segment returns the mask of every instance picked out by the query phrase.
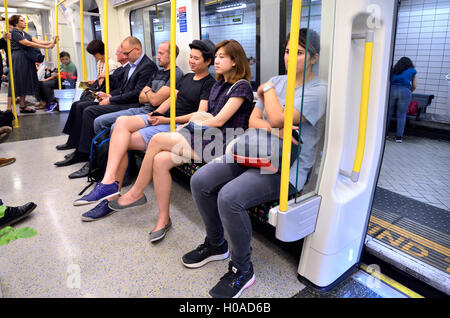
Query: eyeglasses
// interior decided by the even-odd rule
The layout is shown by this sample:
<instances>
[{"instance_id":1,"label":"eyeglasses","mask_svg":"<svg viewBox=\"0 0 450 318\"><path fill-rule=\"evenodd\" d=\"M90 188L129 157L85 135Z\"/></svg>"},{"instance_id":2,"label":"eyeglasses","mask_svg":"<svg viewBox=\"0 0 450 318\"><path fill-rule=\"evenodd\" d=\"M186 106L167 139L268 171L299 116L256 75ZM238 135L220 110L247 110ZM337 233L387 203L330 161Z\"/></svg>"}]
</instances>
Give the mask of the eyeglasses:
<instances>
[{"instance_id":1,"label":"eyeglasses","mask_svg":"<svg viewBox=\"0 0 450 318\"><path fill-rule=\"evenodd\" d=\"M136 49L136 47L132 49L128 52L121 52L122 54L128 57L131 52L135 49Z\"/></svg>"}]
</instances>

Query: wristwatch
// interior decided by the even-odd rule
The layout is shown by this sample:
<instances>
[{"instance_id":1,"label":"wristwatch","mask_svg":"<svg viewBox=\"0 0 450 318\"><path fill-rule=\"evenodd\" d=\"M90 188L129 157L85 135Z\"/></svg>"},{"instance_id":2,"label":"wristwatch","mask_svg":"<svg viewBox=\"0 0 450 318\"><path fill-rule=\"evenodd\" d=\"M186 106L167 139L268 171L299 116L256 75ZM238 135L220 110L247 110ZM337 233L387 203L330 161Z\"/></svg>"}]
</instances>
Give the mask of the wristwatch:
<instances>
[{"instance_id":1,"label":"wristwatch","mask_svg":"<svg viewBox=\"0 0 450 318\"><path fill-rule=\"evenodd\" d=\"M274 88L273 85L267 84L263 87L263 93L265 93L269 90Z\"/></svg>"}]
</instances>

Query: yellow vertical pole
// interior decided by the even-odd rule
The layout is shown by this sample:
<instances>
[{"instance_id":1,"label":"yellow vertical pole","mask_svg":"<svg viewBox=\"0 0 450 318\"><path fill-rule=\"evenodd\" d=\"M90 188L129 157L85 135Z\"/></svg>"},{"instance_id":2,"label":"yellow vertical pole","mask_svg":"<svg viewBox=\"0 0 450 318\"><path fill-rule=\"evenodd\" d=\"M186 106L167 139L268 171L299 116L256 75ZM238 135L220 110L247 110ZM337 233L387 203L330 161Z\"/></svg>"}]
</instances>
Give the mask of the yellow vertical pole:
<instances>
[{"instance_id":1,"label":"yellow vertical pole","mask_svg":"<svg viewBox=\"0 0 450 318\"><path fill-rule=\"evenodd\" d=\"M46 60L48 63L49 59L48 49L45 49L45 54ZM46 41L47 41L48 38L46 34L44 37L45 42Z\"/></svg>"},{"instance_id":2,"label":"yellow vertical pole","mask_svg":"<svg viewBox=\"0 0 450 318\"><path fill-rule=\"evenodd\" d=\"M110 90L109 66L109 55L108 50L109 52L108 39L108 1L104 0L104 27L103 27L105 51L105 68L104 66L105 73L105 77L106 93L109 94Z\"/></svg>"},{"instance_id":3,"label":"yellow vertical pole","mask_svg":"<svg viewBox=\"0 0 450 318\"><path fill-rule=\"evenodd\" d=\"M176 90L175 92L176 80L176 17L177 19L176 12L176 0L171 0L171 16L170 49L170 130L173 132L175 129L175 120L176 112L175 107L176 103L175 96Z\"/></svg>"},{"instance_id":4,"label":"yellow vertical pole","mask_svg":"<svg viewBox=\"0 0 450 318\"><path fill-rule=\"evenodd\" d=\"M12 102L12 108L13 114L15 118L13 122L13 127L15 128L19 128L19 125L17 117L16 103L15 88L14 84L13 67L12 61L11 44L9 39L8 38L7 43L8 60L10 79L11 94ZM9 32L9 28L8 7L7 0L4 0L5 18L5 32Z\"/></svg>"},{"instance_id":5,"label":"yellow vertical pole","mask_svg":"<svg viewBox=\"0 0 450 318\"><path fill-rule=\"evenodd\" d=\"M286 212L288 204L289 178L291 145L292 135L293 117L294 101L296 78L298 47L302 0L293 0L292 6L290 39L289 44L288 71L287 80L287 85L286 100L284 124L283 147L281 173L280 198L280 206L279 208L281 212Z\"/></svg>"},{"instance_id":6,"label":"yellow vertical pole","mask_svg":"<svg viewBox=\"0 0 450 318\"><path fill-rule=\"evenodd\" d=\"M80 0L80 43L81 55L82 73L82 77L83 81L86 81L87 79L86 56L85 58L84 34L84 0Z\"/></svg>"},{"instance_id":7,"label":"yellow vertical pole","mask_svg":"<svg viewBox=\"0 0 450 318\"><path fill-rule=\"evenodd\" d=\"M55 6L55 24L56 44L56 54L57 60L58 80L58 87L60 91L62 89L61 78L61 70L59 52L59 29L58 24L59 22L58 17L58 13L59 5L58 0L55 0L56 5Z\"/></svg>"},{"instance_id":8,"label":"yellow vertical pole","mask_svg":"<svg viewBox=\"0 0 450 318\"><path fill-rule=\"evenodd\" d=\"M29 31L29 19L27 14L25 14L26 27L25 30L27 34Z\"/></svg>"}]
</instances>

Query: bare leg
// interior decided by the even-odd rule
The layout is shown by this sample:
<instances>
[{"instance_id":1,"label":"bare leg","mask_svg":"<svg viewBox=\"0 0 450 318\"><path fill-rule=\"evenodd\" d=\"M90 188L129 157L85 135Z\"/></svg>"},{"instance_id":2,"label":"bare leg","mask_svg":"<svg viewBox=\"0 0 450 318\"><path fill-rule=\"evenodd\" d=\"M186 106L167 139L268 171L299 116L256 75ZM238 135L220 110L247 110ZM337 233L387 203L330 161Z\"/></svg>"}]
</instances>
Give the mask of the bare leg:
<instances>
[{"instance_id":1,"label":"bare leg","mask_svg":"<svg viewBox=\"0 0 450 318\"><path fill-rule=\"evenodd\" d=\"M152 179L153 173L153 165L155 156L162 151L168 151L187 158L193 158L195 154L190 145L180 133L174 132L164 132L156 135L151 139L139 172L136 182L130 190L126 194L119 198L118 203L121 205L127 205L136 201L142 197L146 187Z\"/></svg>"},{"instance_id":2,"label":"bare leg","mask_svg":"<svg viewBox=\"0 0 450 318\"><path fill-rule=\"evenodd\" d=\"M133 133L146 126L146 124L139 116L121 116L116 120L110 142L109 152L108 153L108 160L105 174L101 182L105 184L110 184L116 181L119 169L123 169L125 163L125 171L128 164L127 152L133 140L133 149L140 150L145 150L146 145L140 134L136 133L136 135L132 138ZM124 161L126 157L126 163Z\"/></svg>"},{"instance_id":3,"label":"bare leg","mask_svg":"<svg viewBox=\"0 0 450 318\"><path fill-rule=\"evenodd\" d=\"M157 201L159 214L157 223L153 231L159 230L165 227L169 222L169 214L170 198L172 186L172 180L170 172L172 168L188 161L190 159L183 158L168 151L162 151L157 154L154 159L153 181L154 189ZM172 159L174 155L177 159L176 162Z\"/></svg>"},{"instance_id":4,"label":"bare leg","mask_svg":"<svg viewBox=\"0 0 450 318\"><path fill-rule=\"evenodd\" d=\"M12 111L12 97L8 97L7 110Z\"/></svg>"}]
</instances>

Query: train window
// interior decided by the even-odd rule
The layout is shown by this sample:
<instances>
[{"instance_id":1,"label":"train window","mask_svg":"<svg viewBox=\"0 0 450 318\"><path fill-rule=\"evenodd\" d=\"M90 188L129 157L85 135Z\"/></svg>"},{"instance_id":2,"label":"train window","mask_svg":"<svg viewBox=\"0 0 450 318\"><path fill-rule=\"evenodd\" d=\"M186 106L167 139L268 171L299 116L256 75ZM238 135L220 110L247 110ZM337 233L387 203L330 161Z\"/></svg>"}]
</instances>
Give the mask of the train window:
<instances>
[{"instance_id":1,"label":"train window","mask_svg":"<svg viewBox=\"0 0 450 318\"><path fill-rule=\"evenodd\" d=\"M239 1L231 0L216 1L206 0L199 1L200 9L200 17L201 39L207 38L216 44L226 39L234 39L240 42L245 51L250 64L252 77L251 78L252 85L255 91L260 83L259 56L259 31L257 27L257 22L259 15L259 0L243 0Z\"/></svg>"},{"instance_id":2,"label":"train window","mask_svg":"<svg viewBox=\"0 0 450 318\"><path fill-rule=\"evenodd\" d=\"M142 43L146 54L156 62L156 56L157 54L156 49L160 43L170 39L170 2L166 1L161 3L131 11L130 16L131 34L139 39ZM144 30L151 30L151 32L144 32Z\"/></svg>"},{"instance_id":3,"label":"train window","mask_svg":"<svg viewBox=\"0 0 450 318\"><path fill-rule=\"evenodd\" d=\"M320 34L321 28L321 22L322 0L315 0L311 1L305 1L303 2L301 18L301 27L308 27L308 16L309 18L309 27L313 30ZM290 31L291 24L291 20L292 0L280 0L280 21L282 21L282 25L280 28L280 39L284 39ZM283 55L280 54L279 66L280 74L284 74L286 71L284 67ZM281 52L283 49L280 45ZM317 69L315 71L317 74Z\"/></svg>"},{"instance_id":4,"label":"train window","mask_svg":"<svg viewBox=\"0 0 450 318\"><path fill-rule=\"evenodd\" d=\"M315 1L305 1L302 6L300 28L307 28L309 25L310 34L305 37L310 37L309 47L304 48L310 58L315 50L320 49L319 57L316 63L312 66L311 71L314 75L314 77L302 93L303 99L303 115L306 119L301 122L302 135L309 136L309 145L304 144L302 147L303 157L300 161L304 164L309 161L308 166L312 164L308 172L306 182L303 188L302 197L307 198L317 193L318 179L322 164L326 119L327 83L329 75L329 60L330 58L329 45L324 45L332 32L332 24L323 24L328 26L327 29L321 30L322 22L322 2L319 0ZM280 74L286 74L286 69L284 59L284 43L281 39L286 39L287 35L290 31L292 0L280 0L280 48L279 71ZM308 105L311 99L311 95L320 91L320 105ZM314 33L317 35L315 39L310 33Z\"/></svg>"}]
</instances>

